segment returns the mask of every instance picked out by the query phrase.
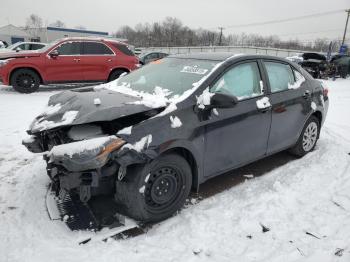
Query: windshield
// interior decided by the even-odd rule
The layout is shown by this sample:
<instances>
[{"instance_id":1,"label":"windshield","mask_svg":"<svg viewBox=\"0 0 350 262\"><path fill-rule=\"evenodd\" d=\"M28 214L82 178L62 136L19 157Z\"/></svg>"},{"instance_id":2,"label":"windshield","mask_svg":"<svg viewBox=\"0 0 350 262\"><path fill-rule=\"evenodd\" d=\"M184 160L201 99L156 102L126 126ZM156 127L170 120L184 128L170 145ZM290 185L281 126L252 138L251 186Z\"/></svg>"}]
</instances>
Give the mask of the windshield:
<instances>
[{"instance_id":1,"label":"windshield","mask_svg":"<svg viewBox=\"0 0 350 262\"><path fill-rule=\"evenodd\" d=\"M199 81L210 72L219 61L189 59L173 58L163 58L165 59L155 61L129 74L122 77L116 81L117 86L114 90L118 91L118 86L127 86L136 91L152 94L156 88L160 88L167 90L168 96L180 95L193 87L193 84Z\"/></svg>"}]
</instances>

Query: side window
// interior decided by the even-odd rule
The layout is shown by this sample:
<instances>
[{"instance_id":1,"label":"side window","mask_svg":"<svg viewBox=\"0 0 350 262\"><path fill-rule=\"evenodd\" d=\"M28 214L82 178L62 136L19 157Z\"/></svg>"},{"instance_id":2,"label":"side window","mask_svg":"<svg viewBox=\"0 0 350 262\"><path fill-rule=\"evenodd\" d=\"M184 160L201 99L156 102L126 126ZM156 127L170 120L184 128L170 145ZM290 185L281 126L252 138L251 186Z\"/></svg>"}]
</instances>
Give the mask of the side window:
<instances>
[{"instance_id":1,"label":"side window","mask_svg":"<svg viewBox=\"0 0 350 262\"><path fill-rule=\"evenodd\" d=\"M117 43L113 43L113 46L117 48L119 50L124 54L130 56L134 56L134 54L132 50L126 45Z\"/></svg>"},{"instance_id":2,"label":"side window","mask_svg":"<svg viewBox=\"0 0 350 262\"><path fill-rule=\"evenodd\" d=\"M86 55L112 55L113 53L110 48L108 48L105 44L94 42L84 42L83 45L83 54Z\"/></svg>"},{"instance_id":3,"label":"side window","mask_svg":"<svg viewBox=\"0 0 350 262\"><path fill-rule=\"evenodd\" d=\"M287 64L285 64L277 62L264 62L266 68L269 81L270 84L271 92L277 92L286 90L290 89L290 86L294 84L295 80L293 72L291 67Z\"/></svg>"},{"instance_id":4,"label":"side window","mask_svg":"<svg viewBox=\"0 0 350 262\"><path fill-rule=\"evenodd\" d=\"M80 42L67 42L58 47L57 49L60 55L80 55Z\"/></svg>"},{"instance_id":5,"label":"side window","mask_svg":"<svg viewBox=\"0 0 350 262\"><path fill-rule=\"evenodd\" d=\"M43 45L37 44L31 44L30 50L37 50L43 48Z\"/></svg>"},{"instance_id":6,"label":"side window","mask_svg":"<svg viewBox=\"0 0 350 262\"><path fill-rule=\"evenodd\" d=\"M261 79L257 62L249 62L235 66L225 73L211 88L211 92L224 93L236 96L240 100L251 97L258 96L262 94L260 83Z\"/></svg>"}]
</instances>

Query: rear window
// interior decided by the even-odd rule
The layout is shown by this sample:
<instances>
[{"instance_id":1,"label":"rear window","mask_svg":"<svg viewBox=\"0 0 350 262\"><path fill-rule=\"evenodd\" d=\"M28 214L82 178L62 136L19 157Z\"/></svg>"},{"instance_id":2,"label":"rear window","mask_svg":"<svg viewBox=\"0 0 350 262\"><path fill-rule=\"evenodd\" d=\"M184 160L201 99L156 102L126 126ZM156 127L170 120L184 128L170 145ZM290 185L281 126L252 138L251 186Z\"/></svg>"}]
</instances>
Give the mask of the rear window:
<instances>
[{"instance_id":1,"label":"rear window","mask_svg":"<svg viewBox=\"0 0 350 262\"><path fill-rule=\"evenodd\" d=\"M130 56L134 56L134 55L133 51L129 49L127 45L117 43L113 43L112 45L122 52L124 54Z\"/></svg>"}]
</instances>

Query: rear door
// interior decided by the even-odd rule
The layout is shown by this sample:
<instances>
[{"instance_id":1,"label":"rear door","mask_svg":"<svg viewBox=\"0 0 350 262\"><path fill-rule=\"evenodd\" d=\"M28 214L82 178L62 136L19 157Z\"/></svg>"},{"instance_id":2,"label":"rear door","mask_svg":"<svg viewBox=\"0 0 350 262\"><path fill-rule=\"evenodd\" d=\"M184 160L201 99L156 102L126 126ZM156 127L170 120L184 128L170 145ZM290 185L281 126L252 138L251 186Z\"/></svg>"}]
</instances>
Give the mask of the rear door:
<instances>
[{"instance_id":1,"label":"rear door","mask_svg":"<svg viewBox=\"0 0 350 262\"><path fill-rule=\"evenodd\" d=\"M270 102L272 106L272 117L271 128L268 146L268 153L273 153L287 148L296 143L300 132L307 118L310 114L312 110L311 105L311 90L301 73L287 63L274 60L264 60L263 64L267 75L268 84L270 89Z\"/></svg>"},{"instance_id":2,"label":"rear door","mask_svg":"<svg viewBox=\"0 0 350 262\"><path fill-rule=\"evenodd\" d=\"M265 96L265 92L263 88L261 71L257 61L253 60L249 60L232 66L219 78L211 88L211 92L225 93L238 97L239 101L233 108L217 109L212 110L208 119L204 121L206 132L205 137L206 141L205 145L204 164L205 176L213 176L261 157L266 154L268 138L271 120L271 113L269 108L262 109L258 109L257 102Z\"/></svg>"},{"instance_id":3,"label":"rear door","mask_svg":"<svg viewBox=\"0 0 350 262\"><path fill-rule=\"evenodd\" d=\"M84 80L89 81L106 81L112 68L115 63L116 57L115 53L105 44L101 42L95 42L89 41L91 42L85 41L87 42L83 42L83 55L81 59L82 68L83 70Z\"/></svg>"},{"instance_id":4,"label":"rear door","mask_svg":"<svg viewBox=\"0 0 350 262\"><path fill-rule=\"evenodd\" d=\"M46 60L45 75L45 81L50 82L68 82L83 81L83 76L81 62L81 43L79 42L70 41L62 44L50 51L57 50L59 54L57 57L50 57L49 52L45 58Z\"/></svg>"}]
</instances>

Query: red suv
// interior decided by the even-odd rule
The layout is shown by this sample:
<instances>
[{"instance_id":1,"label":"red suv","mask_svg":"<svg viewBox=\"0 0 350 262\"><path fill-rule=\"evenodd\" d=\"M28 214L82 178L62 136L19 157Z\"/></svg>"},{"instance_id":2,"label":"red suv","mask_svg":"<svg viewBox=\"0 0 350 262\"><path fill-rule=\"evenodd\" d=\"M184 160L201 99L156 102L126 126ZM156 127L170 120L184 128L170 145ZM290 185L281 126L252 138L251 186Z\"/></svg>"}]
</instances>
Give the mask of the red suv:
<instances>
[{"instance_id":1,"label":"red suv","mask_svg":"<svg viewBox=\"0 0 350 262\"><path fill-rule=\"evenodd\" d=\"M17 91L23 93L30 93L34 92L39 88L40 84L65 83L84 82L102 82L111 81L118 78L122 73L131 71L139 67L139 61L125 43L109 39L75 38L66 38L57 41L37 51L13 53L8 53L0 55L0 82L6 85L11 85Z\"/></svg>"}]
</instances>

